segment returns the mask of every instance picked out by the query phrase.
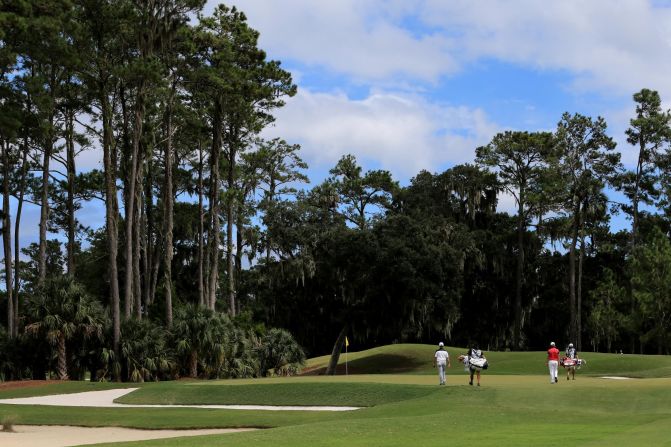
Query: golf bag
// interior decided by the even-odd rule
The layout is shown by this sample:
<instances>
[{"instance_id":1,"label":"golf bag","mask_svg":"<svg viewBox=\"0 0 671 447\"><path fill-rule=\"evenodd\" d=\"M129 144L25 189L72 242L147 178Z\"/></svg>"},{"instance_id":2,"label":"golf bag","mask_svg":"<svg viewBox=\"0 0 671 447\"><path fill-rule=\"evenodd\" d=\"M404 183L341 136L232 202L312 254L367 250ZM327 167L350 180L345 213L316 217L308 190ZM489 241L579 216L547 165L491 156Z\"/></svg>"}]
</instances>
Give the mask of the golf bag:
<instances>
[{"instance_id":1,"label":"golf bag","mask_svg":"<svg viewBox=\"0 0 671 447\"><path fill-rule=\"evenodd\" d=\"M566 357L563 357L560 361L560 365L564 367L565 368L576 367L578 370L581 366L586 364L586 361L583 359L574 359Z\"/></svg>"},{"instance_id":2,"label":"golf bag","mask_svg":"<svg viewBox=\"0 0 671 447\"><path fill-rule=\"evenodd\" d=\"M469 366L477 370L484 370L488 369L488 363L486 359L487 358L481 357L483 358L474 358L472 357L467 360Z\"/></svg>"}]
</instances>

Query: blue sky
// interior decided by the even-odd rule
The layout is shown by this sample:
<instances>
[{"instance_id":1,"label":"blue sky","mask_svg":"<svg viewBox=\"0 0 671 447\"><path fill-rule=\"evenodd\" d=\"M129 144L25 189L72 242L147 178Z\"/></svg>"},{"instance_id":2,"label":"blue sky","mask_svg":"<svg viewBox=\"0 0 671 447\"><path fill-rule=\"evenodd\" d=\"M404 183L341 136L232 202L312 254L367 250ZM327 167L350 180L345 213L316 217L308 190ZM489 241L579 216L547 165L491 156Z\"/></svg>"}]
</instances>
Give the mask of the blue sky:
<instances>
[{"instance_id":1,"label":"blue sky","mask_svg":"<svg viewBox=\"0 0 671 447\"><path fill-rule=\"evenodd\" d=\"M671 36L671 10L661 2L635 1L546 2L528 1L447 1L341 0L332 2L243 0L235 4L247 14L250 25L261 32L260 46L292 72L300 91L277 115L277 124L265 133L285 138L303 145L303 154L316 174L332 166L343 153L353 152L369 167L383 167L391 170L401 181L410 179L420 168L438 172L457 163L472 161L475 147L487 143L496 132L507 129L553 130L563 111L606 117L613 137L619 142L625 163L630 163L636 154L624 141L623 132L633 111L632 94L644 87L657 89L665 99L671 92L671 82L667 77ZM206 10L211 11L217 2L209 1Z\"/></svg>"},{"instance_id":2,"label":"blue sky","mask_svg":"<svg viewBox=\"0 0 671 447\"><path fill-rule=\"evenodd\" d=\"M563 111L605 117L626 166L631 167L637 152L627 144L623 134L634 111L632 94L644 87L658 90L668 109L671 88L671 2L642 0L539 1L535 0L478 1L441 0L241 0L233 4L246 13L250 25L260 32L260 47L292 73L300 92L276 113L276 124L263 132L266 138L280 137L302 146L302 156L308 163L312 184L319 182L343 154L353 153L366 169L388 168L403 185L422 169L438 173L458 163L473 162L475 148L488 142L501 130L553 130ZM39 211L29 206L23 217L22 244L36 240ZM96 228L104 222L104 209L98 204L85 207L78 218ZM101 168L100 150L85 151L79 169ZM512 210L512 198L502 197L499 209ZM629 223L617 216L613 228L628 228ZM210 0L205 7L208 14L219 2Z\"/></svg>"},{"instance_id":3,"label":"blue sky","mask_svg":"<svg viewBox=\"0 0 671 447\"><path fill-rule=\"evenodd\" d=\"M490 141L501 130L553 130L564 111L607 118L610 135L617 141L624 165L631 167L638 152L626 143L624 132L635 110L631 95L644 87L659 90L665 105L671 94L671 2L636 0L547 1L373 0L312 1L308 0L242 0L234 4L247 14L249 24L260 32L260 46L292 73L300 91L277 115L277 123L264 134L301 144L313 181L319 181L343 154L354 153L365 168L388 168L403 185L422 168L438 173L456 164L473 161L475 148ZM503 196L500 209L511 209L512 199ZM629 226L622 217L614 219L614 229ZM209 0L205 9L210 12L219 2Z\"/></svg>"}]
</instances>

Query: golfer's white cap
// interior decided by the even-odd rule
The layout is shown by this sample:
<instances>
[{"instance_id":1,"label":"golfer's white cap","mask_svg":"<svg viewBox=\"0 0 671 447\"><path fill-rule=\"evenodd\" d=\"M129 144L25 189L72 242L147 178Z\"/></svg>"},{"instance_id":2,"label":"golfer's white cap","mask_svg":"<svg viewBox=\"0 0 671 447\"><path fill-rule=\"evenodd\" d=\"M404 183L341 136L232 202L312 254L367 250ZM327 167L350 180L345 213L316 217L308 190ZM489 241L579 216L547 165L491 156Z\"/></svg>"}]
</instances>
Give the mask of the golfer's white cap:
<instances>
[{"instance_id":1,"label":"golfer's white cap","mask_svg":"<svg viewBox=\"0 0 671 447\"><path fill-rule=\"evenodd\" d=\"M551 346L555 346L555 342L551 342L550 345Z\"/></svg>"},{"instance_id":2,"label":"golfer's white cap","mask_svg":"<svg viewBox=\"0 0 671 447\"><path fill-rule=\"evenodd\" d=\"M445 346L444 345L444 343L443 342L439 342L438 346L441 347Z\"/></svg>"},{"instance_id":3,"label":"golfer's white cap","mask_svg":"<svg viewBox=\"0 0 671 447\"><path fill-rule=\"evenodd\" d=\"M573 347L573 343L569 343L569 347L572 348Z\"/></svg>"}]
</instances>

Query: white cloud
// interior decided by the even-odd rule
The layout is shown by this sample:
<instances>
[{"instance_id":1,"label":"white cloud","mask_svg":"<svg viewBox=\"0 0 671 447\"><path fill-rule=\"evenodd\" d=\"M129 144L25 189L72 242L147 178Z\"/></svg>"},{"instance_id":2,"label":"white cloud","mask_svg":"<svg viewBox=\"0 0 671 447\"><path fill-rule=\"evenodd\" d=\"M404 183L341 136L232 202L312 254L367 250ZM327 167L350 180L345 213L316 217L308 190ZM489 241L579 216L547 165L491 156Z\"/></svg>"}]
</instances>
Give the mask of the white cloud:
<instances>
[{"instance_id":1,"label":"white cloud","mask_svg":"<svg viewBox=\"0 0 671 447\"><path fill-rule=\"evenodd\" d=\"M644 87L658 90L663 99L671 98L671 57L663 57L671 52L671 9L651 0L608 0L545 2L526 0L497 1L439 0L340 0L336 2L241 0L237 4L248 16L250 25L261 32L261 45L272 57L291 61L306 73L316 67L329 77L343 76L340 85L362 84L366 88L375 85L388 91L418 92L426 96L425 102L413 97L413 103L427 108L422 112L396 100L388 111L383 105L393 94L371 95L363 101L349 101L343 96L337 101L331 93L320 96L315 93L300 96L293 102L301 104L279 113L280 121L309 109L305 122L321 117L319 123L301 133L297 124L289 123L298 139L305 139L324 152L314 155L315 160L333 159L332 153L352 148L371 158L378 156L387 165L402 164L406 171L431 165L448 158L470 161L469 157L441 156L447 146L451 152L471 154L474 139L459 132L447 132L442 139L439 135L443 125L435 122L442 113L453 112L443 120L452 122L460 116L455 109L432 104L430 82L488 60L498 60L534 70L566 73L564 84L571 87L575 93L597 92L610 101L608 106L593 104L581 113L605 115L611 126L610 133L616 137L626 166L636 159L623 134L634 108L630 95ZM311 80L310 89L332 91L334 80ZM466 115L471 119L471 134L488 134L478 127L478 118L471 109ZM416 155L412 164L402 158L401 143ZM532 115L525 123L533 128L548 127ZM394 110L405 114L403 120L391 114ZM415 149L420 146L435 145L433 149ZM209 1L207 11L211 12L215 2ZM367 129L377 134L363 136Z\"/></svg>"},{"instance_id":2,"label":"white cloud","mask_svg":"<svg viewBox=\"0 0 671 447\"><path fill-rule=\"evenodd\" d=\"M658 7L648 0L572 0L558 1L512 0L508 1L486 0L475 2L468 0L418 0L411 2L396 0L344 0L325 2L306 0L287 0L280 2L261 0L241 0L236 4L248 15L250 25L261 32L261 46L276 58L293 60L347 76L358 82L401 80L433 81L461 70L470 63L492 58L540 70L565 71L573 76L572 87L579 90L598 90L609 93L630 94L644 87L656 89L665 96L671 96L671 57L659 57L671 51L671 9ZM206 10L211 12L216 2L211 0Z\"/></svg>"},{"instance_id":3,"label":"white cloud","mask_svg":"<svg viewBox=\"0 0 671 447\"><path fill-rule=\"evenodd\" d=\"M636 166L638 159L638 148L629 144L625 132L629 126L635 112L635 106L633 100L628 105L620 108L615 108L605 112L604 116L609 127L608 132L613 138L617 144L616 151L620 152L621 156L621 160L625 167L632 168Z\"/></svg>"},{"instance_id":4,"label":"white cloud","mask_svg":"<svg viewBox=\"0 0 671 447\"><path fill-rule=\"evenodd\" d=\"M499 129L481 110L464 107L443 106L432 104L420 97L381 92L374 93L362 100L353 100L340 93L314 93L303 88L277 115L277 126L267 130L268 137L280 135L292 143L296 142L302 144L302 155L311 166L331 167L342 155L352 153L367 166L373 163L391 171L398 177L409 178L423 169L433 172L442 170L453 164L473 161L475 147L487 143Z\"/></svg>"},{"instance_id":5,"label":"white cloud","mask_svg":"<svg viewBox=\"0 0 671 447\"><path fill-rule=\"evenodd\" d=\"M462 59L494 58L540 69L565 70L575 75L574 87L581 89L597 89L607 93L613 88L620 94L630 94L645 86L671 94L671 81L666 74L671 68L671 58L659 56L668 54L671 47L671 10L662 8L654 8L649 1L633 1L593 0L588 2L576 0L541 2L533 0L518 0L502 2L493 0L474 2L462 0L452 1L427 0L422 12L424 22L455 35L463 52Z\"/></svg>"},{"instance_id":6,"label":"white cloud","mask_svg":"<svg viewBox=\"0 0 671 447\"><path fill-rule=\"evenodd\" d=\"M270 2L266 0L241 0L235 4L247 15L250 26L260 31L260 46L275 58L296 60L309 66L317 66L361 80L389 81L389 77L395 76L426 81L436 81L440 75L457 70L456 62L449 54L450 40L439 34L431 33L416 35L398 23L413 13L414 5L401 1L372 1L344 0L319 2L306 0L286 0L279 2ZM217 2L210 0L205 10L210 14Z\"/></svg>"}]
</instances>

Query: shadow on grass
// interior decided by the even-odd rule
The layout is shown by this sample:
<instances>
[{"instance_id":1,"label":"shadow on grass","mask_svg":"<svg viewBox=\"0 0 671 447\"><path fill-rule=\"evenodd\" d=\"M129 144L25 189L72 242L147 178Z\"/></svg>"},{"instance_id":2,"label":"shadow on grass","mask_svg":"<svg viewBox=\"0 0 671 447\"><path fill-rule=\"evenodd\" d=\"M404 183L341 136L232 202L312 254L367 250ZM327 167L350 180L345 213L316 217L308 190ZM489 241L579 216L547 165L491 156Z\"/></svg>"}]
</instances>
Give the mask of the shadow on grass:
<instances>
[{"instance_id":1,"label":"shadow on grass","mask_svg":"<svg viewBox=\"0 0 671 447\"><path fill-rule=\"evenodd\" d=\"M365 358L349 361L347 364L347 370L349 374L398 374L414 372L427 362L422 362L415 358L405 356L396 354L376 354ZM304 371L302 375L323 375L326 371L326 366ZM339 375L345 373L344 355L341 354L338 366L336 372Z\"/></svg>"}]
</instances>

